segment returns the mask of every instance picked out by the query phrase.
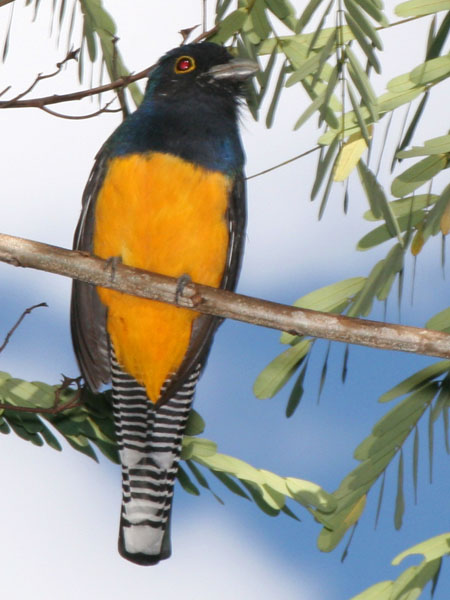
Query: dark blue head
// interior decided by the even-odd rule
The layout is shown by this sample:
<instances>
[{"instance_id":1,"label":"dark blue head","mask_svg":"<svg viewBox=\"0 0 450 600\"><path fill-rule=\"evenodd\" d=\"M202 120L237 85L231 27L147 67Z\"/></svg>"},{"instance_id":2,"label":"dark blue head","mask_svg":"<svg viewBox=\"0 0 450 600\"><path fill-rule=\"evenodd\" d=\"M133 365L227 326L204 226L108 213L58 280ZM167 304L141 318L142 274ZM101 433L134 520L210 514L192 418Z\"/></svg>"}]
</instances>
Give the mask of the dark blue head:
<instances>
[{"instance_id":1,"label":"dark blue head","mask_svg":"<svg viewBox=\"0 0 450 600\"><path fill-rule=\"evenodd\" d=\"M127 118L111 137L106 149L112 155L123 155L138 152L167 152L201 165L209 169L230 173L240 170L244 161L238 131L238 109L239 99L242 95L242 82L256 72L256 65L249 60L235 59L223 47L210 43L184 45L170 51L160 59L151 72L144 99L138 110Z\"/></svg>"}]
</instances>

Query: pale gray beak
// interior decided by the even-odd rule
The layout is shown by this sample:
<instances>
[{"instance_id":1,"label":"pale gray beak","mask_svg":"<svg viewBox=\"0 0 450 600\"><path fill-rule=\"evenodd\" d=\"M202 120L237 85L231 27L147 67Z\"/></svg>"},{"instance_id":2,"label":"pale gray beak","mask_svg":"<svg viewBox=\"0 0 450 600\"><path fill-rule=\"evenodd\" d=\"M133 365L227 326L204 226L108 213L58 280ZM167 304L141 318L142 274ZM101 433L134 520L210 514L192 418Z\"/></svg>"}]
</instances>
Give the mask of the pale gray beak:
<instances>
[{"instance_id":1,"label":"pale gray beak","mask_svg":"<svg viewBox=\"0 0 450 600\"><path fill-rule=\"evenodd\" d=\"M257 63L249 59L240 58L236 58L226 63L214 66L207 71L207 74L218 80L226 79L230 79L238 81L243 81L254 75L259 69Z\"/></svg>"}]
</instances>

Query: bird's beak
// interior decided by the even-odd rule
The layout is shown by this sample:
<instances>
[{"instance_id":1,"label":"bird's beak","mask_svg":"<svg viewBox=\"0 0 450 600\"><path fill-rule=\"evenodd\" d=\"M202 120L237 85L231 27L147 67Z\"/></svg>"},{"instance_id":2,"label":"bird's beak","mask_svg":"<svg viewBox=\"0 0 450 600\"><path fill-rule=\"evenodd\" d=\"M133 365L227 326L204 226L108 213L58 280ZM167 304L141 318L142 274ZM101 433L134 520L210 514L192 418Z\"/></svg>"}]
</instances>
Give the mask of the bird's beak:
<instances>
[{"instance_id":1,"label":"bird's beak","mask_svg":"<svg viewBox=\"0 0 450 600\"><path fill-rule=\"evenodd\" d=\"M206 73L217 80L228 79L239 81L243 81L254 75L259 69L258 65L256 62L249 59L239 58L235 58L226 63L213 66Z\"/></svg>"}]
</instances>

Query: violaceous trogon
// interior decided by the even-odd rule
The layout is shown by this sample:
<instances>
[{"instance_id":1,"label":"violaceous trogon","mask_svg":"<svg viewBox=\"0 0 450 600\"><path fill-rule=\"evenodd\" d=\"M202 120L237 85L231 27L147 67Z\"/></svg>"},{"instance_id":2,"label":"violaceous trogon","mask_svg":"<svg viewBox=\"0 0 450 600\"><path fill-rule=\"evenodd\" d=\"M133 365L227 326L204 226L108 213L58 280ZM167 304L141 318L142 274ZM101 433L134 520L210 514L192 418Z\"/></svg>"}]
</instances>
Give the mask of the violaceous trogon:
<instances>
[{"instance_id":1,"label":"violaceous trogon","mask_svg":"<svg viewBox=\"0 0 450 600\"><path fill-rule=\"evenodd\" d=\"M251 61L233 58L225 48L207 42L181 46L165 54L151 72L142 104L115 131L100 150L83 195L82 212L75 234L74 247L105 259L114 258L128 265L178 278L187 275L195 282L229 290L235 288L242 258L246 213L243 171L244 157L238 130L238 115L244 80L255 73L256 65ZM104 384L112 383L113 410L122 471L123 494L118 549L123 557L142 565L154 564L170 555L170 519L174 482L177 472L183 434L199 376L203 368L220 319L170 305L75 281L73 285L71 323L74 348L82 374L88 387L95 392Z\"/></svg>"}]
</instances>

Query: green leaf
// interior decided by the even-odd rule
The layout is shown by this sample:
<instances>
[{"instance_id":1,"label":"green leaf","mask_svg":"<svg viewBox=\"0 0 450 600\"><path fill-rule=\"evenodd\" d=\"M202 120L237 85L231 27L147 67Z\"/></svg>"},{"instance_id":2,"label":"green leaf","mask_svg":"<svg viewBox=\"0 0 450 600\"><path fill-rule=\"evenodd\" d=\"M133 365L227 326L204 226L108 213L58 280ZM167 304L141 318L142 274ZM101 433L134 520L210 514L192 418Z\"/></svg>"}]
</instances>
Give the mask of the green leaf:
<instances>
[{"instance_id":1,"label":"green leaf","mask_svg":"<svg viewBox=\"0 0 450 600\"><path fill-rule=\"evenodd\" d=\"M326 353L321 372L321 376L320 377L318 394L317 403L319 403L322 393L323 389L326 379L328 368L328 362L331 344L331 342L328 343L328 344Z\"/></svg>"},{"instance_id":2,"label":"green leaf","mask_svg":"<svg viewBox=\"0 0 450 600\"><path fill-rule=\"evenodd\" d=\"M382 581L372 586L361 593L354 596L349 600L389 600L392 598L391 593L393 582L391 581Z\"/></svg>"},{"instance_id":3,"label":"green leaf","mask_svg":"<svg viewBox=\"0 0 450 600\"><path fill-rule=\"evenodd\" d=\"M400 156L401 152L410 142L414 134L416 128L420 120L429 97L429 91L427 90L423 96L421 101L418 106L409 126L403 138L399 144L396 153L396 157L403 158L403 156Z\"/></svg>"},{"instance_id":4,"label":"green leaf","mask_svg":"<svg viewBox=\"0 0 450 600\"><path fill-rule=\"evenodd\" d=\"M65 438L72 447L79 452L91 458L96 462L98 462L97 456L85 436L65 435Z\"/></svg>"},{"instance_id":5,"label":"green leaf","mask_svg":"<svg viewBox=\"0 0 450 600\"><path fill-rule=\"evenodd\" d=\"M277 48L275 45L274 49L269 58L269 60L264 71L259 71L256 76L258 82L260 87L260 92L258 96L258 101L260 105L266 93L269 86L269 81L270 81L277 56L278 56Z\"/></svg>"},{"instance_id":6,"label":"green leaf","mask_svg":"<svg viewBox=\"0 0 450 600\"><path fill-rule=\"evenodd\" d=\"M301 33L312 17L324 0L310 0L306 6L301 14L296 26L295 31L297 34Z\"/></svg>"},{"instance_id":7,"label":"green leaf","mask_svg":"<svg viewBox=\"0 0 450 600\"><path fill-rule=\"evenodd\" d=\"M418 410L424 412L438 391L438 383L433 382L428 382L418 389L388 412L385 416L380 419L373 428L373 433L378 437L400 426L402 431L408 428L408 424L414 425L415 414Z\"/></svg>"},{"instance_id":8,"label":"green leaf","mask_svg":"<svg viewBox=\"0 0 450 600\"><path fill-rule=\"evenodd\" d=\"M450 55L439 57L429 60L413 69L410 74L411 81L416 85L422 85L437 81L447 77L450 73Z\"/></svg>"},{"instance_id":9,"label":"green leaf","mask_svg":"<svg viewBox=\"0 0 450 600\"><path fill-rule=\"evenodd\" d=\"M205 426L205 421L201 416L195 409L191 409L188 419L185 431L185 435L192 436L198 435L204 432Z\"/></svg>"},{"instance_id":10,"label":"green leaf","mask_svg":"<svg viewBox=\"0 0 450 600\"><path fill-rule=\"evenodd\" d=\"M371 146L370 135L361 110L355 95L349 82L347 82L347 88L352 106L356 119L358 125L360 129L362 135L366 143L367 148ZM349 140L353 139L350 136Z\"/></svg>"},{"instance_id":11,"label":"green leaf","mask_svg":"<svg viewBox=\"0 0 450 600\"><path fill-rule=\"evenodd\" d=\"M317 82L325 77L326 67L331 68L331 66L327 64L327 61L334 52L336 46L337 38L337 28L329 37L324 47L320 50L319 55L319 63L315 72L314 72L312 81L311 85L313 89L315 89Z\"/></svg>"},{"instance_id":12,"label":"green leaf","mask_svg":"<svg viewBox=\"0 0 450 600\"><path fill-rule=\"evenodd\" d=\"M415 428L413 446L413 461L412 465L413 477L413 482L415 503L417 504L417 498L418 476L418 471L419 449L419 434L417 426Z\"/></svg>"},{"instance_id":13,"label":"green leaf","mask_svg":"<svg viewBox=\"0 0 450 600\"><path fill-rule=\"evenodd\" d=\"M428 422L428 448L429 470L429 481L431 485L433 478L433 457L434 439L433 414L432 407L430 403L429 417Z\"/></svg>"},{"instance_id":14,"label":"green leaf","mask_svg":"<svg viewBox=\"0 0 450 600\"><path fill-rule=\"evenodd\" d=\"M418 544L413 546L397 555L392 561L393 566L399 565L406 557L419 554L423 555L426 561L431 561L444 556L450 552L450 533L443 533L445 534L438 535Z\"/></svg>"},{"instance_id":15,"label":"green leaf","mask_svg":"<svg viewBox=\"0 0 450 600\"><path fill-rule=\"evenodd\" d=\"M382 50L383 48L382 42L376 30L368 20L360 9L358 3L351 0L344 0L345 5L348 11L353 19L357 24L362 32L370 39L372 43L377 49Z\"/></svg>"},{"instance_id":16,"label":"green leaf","mask_svg":"<svg viewBox=\"0 0 450 600\"><path fill-rule=\"evenodd\" d=\"M275 112L284 84L286 73L286 62L283 62L278 77L277 81L272 98L266 117L266 127L269 128L272 126Z\"/></svg>"},{"instance_id":17,"label":"green leaf","mask_svg":"<svg viewBox=\"0 0 450 600\"><path fill-rule=\"evenodd\" d=\"M316 196L331 165L334 161L336 157L339 147L339 138L336 136L331 142L330 146L327 150L323 159L319 158L319 163L316 170L316 177L312 188L311 195L311 200L313 200Z\"/></svg>"},{"instance_id":18,"label":"green leaf","mask_svg":"<svg viewBox=\"0 0 450 600\"><path fill-rule=\"evenodd\" d=\"M389 252L385 259L378 262L374 267L366 280L365 285L356 297L353 304L347 312L348 316L352 316L367 315L370 311L375 296L379 295L385 287L387 279L389 280L403 269L404 249L400 244L396 244Z\"/></svg>"},{"instance_id":19,"label":"green leaf","mask_svg":"<svg viewBox=\"0 0 450 600\"><path fill-rule=\"evenodd\" d=\"M395 8L395 13L401 17L414 17L421 16L438 12L442 10L450 10L450 0L428 0L425 2L422 0L410 0L399 4Z\"/></svg>"},{"instance_id":20,"label":"green leaf","mask_svg":"<svg viewBox=\"0 0 450 600\"><path fill-rule=\"evenodd\" d=\"M211 473L218 479L232 492L246 499L250 499L247 494L230 476L223 472L211 470Z\"/></svg>"},{"instance_id":21,"label":"green leaf","mask_svg":"<svg viewBox=\"0 0 450 600\"><path fill-rule=\"evenodd\" d=\"M218 44L222 44L230 38L231 36L242 28L248 16L248 8L239 8L228 15L220 24L218 30L210 39L210 41Z\"/></svg>"},{"instance_id":22,"label":"green leaf","mask_svg":"<svg viewBox=\"0 0 450 600\"><path fill-rule=\"evenodd\" d=\"M325 286L307 294L294 302L294 306L314 310L325 312L340 312L348 303L362 288L365 281L365 277L355 277L346 279L330 285Z\"/></svg>"},{"instance_id":23,"label":"green leaf","mask_svg":"<svg viewBox=\"0 0 450 600\"><path fill-rule=\"evenodd\" d=\"M391 187L391 191L394 196L401 197L409 194L431 179L443 169L447 166L447 157L440 155L435 155L426 157L409 168L400 175L394 179Z\"/></svg>"},{"instance_id":24,"label":"green leaf","mask_svg":"<svg viewBox=\"0 0 450 600\"><path fill-rule=\"evenodd\" d=\"M361 66L357 58L348 46L346 48L346 54L349 60L349 65L348 70L353 82L357 88L365 105L369 111L373 120L377 121L379 117L378 112L377 99L369 79L363 68Z\"/></svg>"},{"instance_id":25,"label":"green leaf","mask_svg":"<svg viewBox=\"0 0 450 600\"><path fill-rule=\"evenodd\" d=\"M344 12L347 23L351 30L362 51L364 52L369 63L374 69L377 73L381 74L381 67L376 55L372 46L366 39L364 33L361 29L359 25L349 12Z\"/></svg>"},{"instance_id":26,"label":"green leaf","mask_svg":"<svg viewBox=\"0 0 450 600\"><path fill-rule=\"evenodd\" d=\"M363 251L374 247L394 237L395 233L389 231L386 225L382 225L371 231L360 239L357 245L357 249ZM417 211L409 215L398 218L397 222L400 231L410 230L424 219L424 215L422 211Z\"/></svg>"},{"instance_id":27,"label":"green leaf","mask_svg":"<svg viewBox=\"0 0 450 600\"><path fill-rule=\"evenodd\" d=\"M414 390L420 387L424 384L435 379L450 369L450 360L445 360L436 362L429 366L415 373L386 392L378 399L380 403L389 402Z\"/></svg>"},{"instance_id":28,"label":"green leaf","mask_svg":"<svg viewBox=\"0 0 450 600\"><path fill-rule=\"evenodd\" d=\"M425 326L426 328L445 332L450 333L450 308L446 308L438 313L428 320Z\"/></svg>"},{"instance_id":29,"label":"green leaf","mask_svg":"<svg viewBox=\"0 0 450 600\"><path fill-rule=\"evenodd\" d=\"M381 510L381 508L384 492L385 483L386 475L386 471L384 471L381 477L382 477L381 482L379 494L378 498L376 514L375 521L375 527L376 529L378 523Z\"/></svg>"},{"instance_id":30,"label":"green leaf","mask_svg":"<svg viewBox=\"0 0 450 600\"><path fill-rule=\"evenodd\" d=\"M294 15L294 10L291 4L286 0L265 0L265 3L271 12L276 16L283 22L287 17Z\"/></svg>"},{"instance_id":31,"label":"green leaf","mask_svg":"<svg viewBox=\"0 0 450 600\"><path fill-rule=\"evenodd\" d=\"M302 397L304 391L303 384L306 372L307 366L308 363L306 361L295 383L290 394L286 408L286 412L285 413L287 418L291 417L294 413L298 406Z\"/></svg>"},{"instance_id":32,"label":"green leaf","mask_svg":"<svg viewBox=\"0 0 450 600\"><path fill-rule=\"evenodd\" d=\"M199 484L204 488L208 490L220 504L225 504L222 500L211 488L207 480L202 473L198 467L191 461L187 461L186 463Z\"/></svg>"},{"instance_id":33,"label":"green leaf","mask_svg":"<svg viewBox=\"0 0 450 600\"><path fill-rule=\"evenodd\" d=\"M287 477L285 481L288 489L292 498L296 500L304 506L312 506L324 513L330 513L334 511L336 507L336 501L332 494L328 493L316 484L305 480L291 477Z\"/></svg>"},{"instance_id":34,"label":"green leaf","mask_svg":"<svg viewBox=\"0 0 450 600\"><path fill-rule=\"evenodd\" d=\"M446 15L441 23L439 28L427 51L426 59L431 59L439 56L445 43L447 39L448 34L450 30L450 10Z\"/></svg>"},{"instance_id":35,"label":"green leaf","mask_svg":"<svg viewBox=\"0 0 450 600\"><path fill-rule=\"evenodd\" d=\"M312 73L316 71L320 63L320 53L316 53L314 52L309 58L305 60L299 68L295 69L291 76L290 76L286 82L286 87L289 87L302 80Z\"/></svg>"},{"instance_id":36,"label":"green leaf","mask_svg":"<svg viewBox=\"0 0 450 600\"><path fill-rule=\"evenodd\" d=\"M331 30L323 30L326 20L328 15L331 10L334 3L333 0L330 0L329 4L328 4L323 13L319 23L315 28L310 39L308 47L308 52L314 49L315 45L320 37L322 35L327 32L330 32L330 36L335 34L335 27Z\"/></svg>"},{"instance_id":37,"label":"green leaf","mask_svg":"<svg viewBox=\"0 0 450 600\"><path fill-rule=\"evenodd\" d=\"M429 234L436 235L441 230L444 234L448 233L447 225L443 228L443 219L450 203L450 185L449 183L438 198L433 208L429 211L423 232L424 237L431 235Z\"/></svg>"},{"instance_id":38,"label":"green leaf","mask_svg":"<svg viewBox=\"0 0 450 600\"><path fill-rule=\"evenodd\" d=\"M179 482L185 491L192 495L199 496L200 492L191 479L187 473L180 464L178 467L177 478Z\"/></svg>"},{"instance_id":39,"label":"green leaf","mask_svg":"<svg viewBox=\"0 0 450 600\"><path fill-rule=\"evenodd\" d=\"M291 347L275 358L258 376L253 387L253 391L256 397L262 399L273 397L286 383L293 374L301 361L310 350L311 340L303 340Z\"/></svg>"},{"instance_id":40,"label":"green leaf","mask_svg":"<svg viewBox=\"0 0 450 600\"><path fill-rule=\"evenodd\" d=\"M405 509L405 505L403 485L404 473L403 454L400 450L399 457L397 479L397 489L395 503L394 523L396 530L400 529L402 525L403 517Z\"/></svg>"},{"instance_id":41,"label":"green leaf","mask_svg":"<svg viewBox=\"0 0 450 600\"><path fill-rule=\"evenodd\" d=\"M249 12L249 18L245 22L244 29L246 29L247 24L251 25L254 33L257 37L253 43L259 44L260 41L267 38L271 32L271 27L267 19L265 12L265 6L263 1L259 0L254 2Z\"/></svg>"},{"instance_id":42,"label":"green leaf","mask_svg":"<svg viewBox=\"0 0 450 600\"><path fill-rule=\"evenodd\" d=\"M196 460L200 458L208 457L216 455L217 450L217 446L215 442L206 439L188 436L184 436L181 457L184 460L192 459Z\"/></svg>"},{"instance_id":43,"label":"green leaf","mask_svg":"<svg viewBox=\"0 0 450 600\"><path fill-rule=\"evenodd\" d=\"M392 236L396 235L398 238L401 245L403 245L400 233L400 227L388 201L382 187L375 176L362 160L358 164L358 173L360 177L373 214L378 217L381 213L384 219L388 230Z\"/></svg>"},{"instance_id":44,"label":"green leaf","mask_svg":"<svg viewBox=\"0 0 450 600\"><path fill-rule=\"evenodd\" d=\"M395 217L397 218L400 226L402 217L408 217L416 212L420 212L425 208L432 206L437 200L439 196L435 194L418 194L395 200L390 202L390 208ZM375 216L372 211L366 211L363 216L365 220L372 221L380 220L380 216Z\"/></svg>"},{"instance_id":45,"label":"green leaf","mask_svg":"<svg viewBox=\"0 0 450 600\"><path fill-rule=\"evenodd\" d=\"M360 8L367 12L372 18L382 25L387 25L388 21L385 16L373 0L358 0L358 4Z\"/></svg>"},{"instance_id":46,"label":"green leaf","mask_svg":"<svg viewBox=\"0 0 450 600\"><path fill-rule=\"evenodd\" d=\"M300 69L307 58L308 54L304 43L302 43L294 37L290 37L288 40L279 39L277 43L281 44L281 49L289 60L291 64L294 69Z\"/></svg>"},{"instance_id":47,"label":"green leaf","mask_svg":"<svg viewBox=\"0 0 450 600\"><path fill-rule=\"evenodd\" d=\"M390 112L396 108L409 103L416 99L421 94L425 91L424 85L413 89L401 92L388 92L381 95L378 99L378 106L380 113Z\"/></svg>"},{"instance_id":48,"label":"green leaf","mask_svg":"<svg viewBox=\"0 0 450 600\"><path fill-rule=\"evenodd\" d=\"M323 93L316 97L313 101L308 107L300 116L296 122L294 126L294 130L298 130L318 109L322 106L325 100L325 96L326 92Z\"/></svg>"},{"instance_id":49,"label":"green leaf","mask_svg":"<svg viewBox=\"0 0 450 600\"><path fill-rule=\"evenodd\" d=\"M216 25L220 24L221 20L222 20L223 16L228 9L232 1L233 0L224 0L221 2L217 2L216 7L216 12L215 23Z\"/></svg>"},{"instance_id":50,"label":"green leaf","mask_svg":"<svg viewBox=\"0 0 450 600\"><path fill-rule=\"evenodd\" d=\"M426 141L423 147L415 147L410 150L398 152L397 156L401 158L407 158L412 157L434 155L439 154L450 153L450 135L444 135Z\"/></svg>"}]
</instances>

